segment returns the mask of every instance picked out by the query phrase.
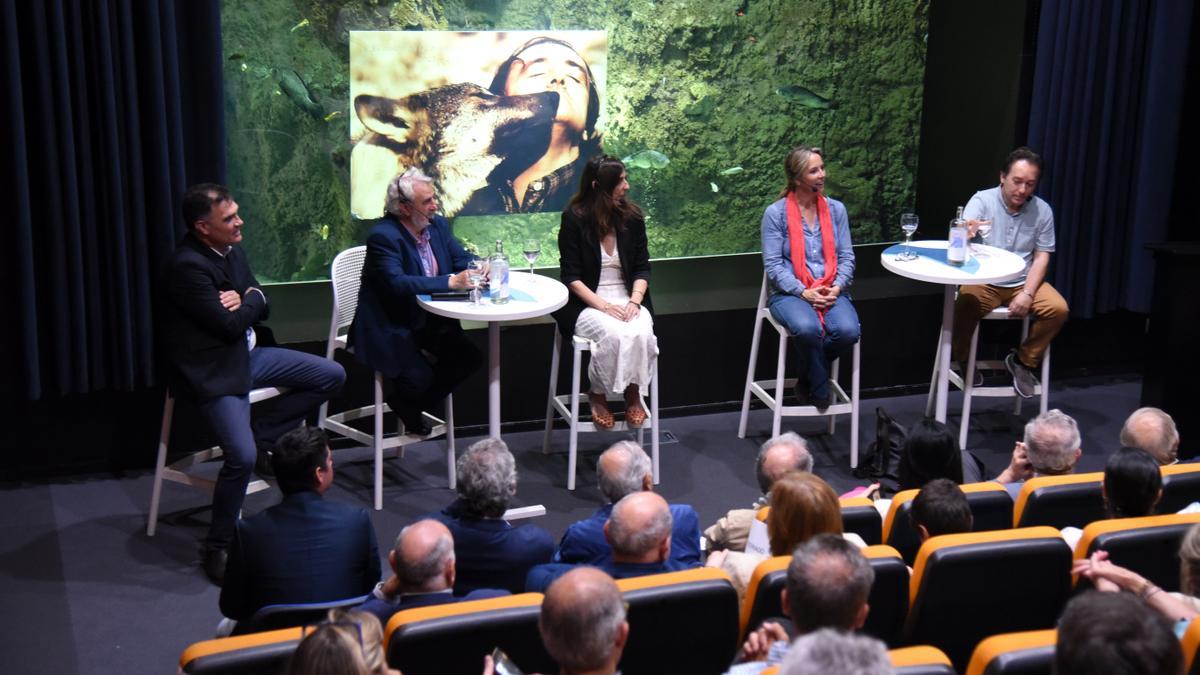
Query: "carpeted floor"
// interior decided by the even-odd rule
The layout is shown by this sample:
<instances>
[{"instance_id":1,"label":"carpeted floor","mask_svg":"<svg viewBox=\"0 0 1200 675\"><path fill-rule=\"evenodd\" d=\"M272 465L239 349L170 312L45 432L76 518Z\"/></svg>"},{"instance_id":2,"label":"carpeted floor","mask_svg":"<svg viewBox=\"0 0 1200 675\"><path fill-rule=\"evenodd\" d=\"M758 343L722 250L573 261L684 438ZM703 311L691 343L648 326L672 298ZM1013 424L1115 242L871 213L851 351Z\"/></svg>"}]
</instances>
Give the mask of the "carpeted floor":
<instances>
[{"instance_id":1,"label":"carpeted floor","mask_svg":"<svg viewBox=\"0 0 1200 675\"><path fill-rule=\"evenodd\" d=\"M219 589L209 584L198 567L198 543L207 527L207 495L171 483L164 486L163 519L154 538L145 535L145 515L151 494L151 472L129 477L93 476L0 487L0 596L3 608L0 644L5 673L164 673L174 671L180 653L190 643L210 637L220 617L216 606ZM757 495L752 462L759 444L769 435L770 417L765 410L754 410L746 439L736 438L738 412L664 418L659 491L670 501L693 504L706 526L730 508L747 506ZM558 537L570 522L588 515L601 502L594 478L596 457L618 434L581 436L577 491L566 491L566 454L542 455L540 430L504 435L519 462L520 480L516 505L543 504L549 513L535 522ZM1117 444L1119 426L1139 402L1140 380L1133 377L1093 377L1055 382L1050 403L1076 418L1084 435L1080 471L1098 471ZM450 501L442 442L410 446L404 458L389 461L385 469L384 508L371 514L384 551L402 526ZM1013 417L1010 399L975 402L969 446L986 464L991 476L1003 469L1025 422L1037 412L1036 401L1026 404L1021 416ZM848 420L839 422L835 436L822 435L826 422L784 419L784 427L805 435L816 458L815 471L841 492L861 483L850 474ZM353 448L335 452L337 476L328 498L370 507L372 467L369 450ZM875 407L882 407L907 425L924 414L925 395L867 399L862 402L860 452L872 441ZM278 492L271 490L248 497L244 512L255 513L277 500ZM566 446L566 431L555 431L554 447ZM952 425L961 397L951 394ZM459 438L460 450L475 439Z\"/></svg>"}]
</instances>

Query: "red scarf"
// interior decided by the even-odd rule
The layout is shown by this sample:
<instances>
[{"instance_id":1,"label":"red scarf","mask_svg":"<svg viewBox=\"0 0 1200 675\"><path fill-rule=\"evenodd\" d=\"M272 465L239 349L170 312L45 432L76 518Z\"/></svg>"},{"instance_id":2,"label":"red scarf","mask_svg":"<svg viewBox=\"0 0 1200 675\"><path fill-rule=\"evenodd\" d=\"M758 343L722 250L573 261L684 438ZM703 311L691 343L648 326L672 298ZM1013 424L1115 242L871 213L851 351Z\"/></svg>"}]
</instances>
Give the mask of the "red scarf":
<instances>
[{"instance_id":1,"label":"red scarf","mask_svg":"<svg viewBox=\"0 0 1200 675\"><path fill-rule=\"evenodd\" d=\"M818 286L829 286L836 276L837 268L837 253L831 217L827 201L823 194L817 193L817 210L818 222L821 232L824 261L824 276L815 280L807 267L805 255L805 234L798 202L794 190L787 195L787 221L791 258L795 275L802 283L806 289ZM816 310L822 326L824 325L824 310Z\"/></svg>"}]
</instances>

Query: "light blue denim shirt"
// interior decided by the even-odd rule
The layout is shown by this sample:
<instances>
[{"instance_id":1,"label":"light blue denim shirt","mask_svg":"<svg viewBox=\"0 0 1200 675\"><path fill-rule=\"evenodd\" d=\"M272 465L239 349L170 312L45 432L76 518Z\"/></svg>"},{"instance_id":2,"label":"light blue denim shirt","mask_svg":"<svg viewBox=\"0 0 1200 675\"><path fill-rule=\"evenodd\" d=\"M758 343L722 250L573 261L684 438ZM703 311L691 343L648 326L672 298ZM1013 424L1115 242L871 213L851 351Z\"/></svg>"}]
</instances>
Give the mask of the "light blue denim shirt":
<instances>
[{"instance_id":1,"label":"light blue denim shirt","mask_svg":"<svg viewBox=\"0 0 1200 675\"><path fill-rule=\"evenodd\" d=\"M1019 278L994 285L1002 287L1015 287L1023 285L1032 262L1034 251L1055 252L1055 237L1053 212L1048 203L1036 196L1032 196L1016 214L1009 213L1002 200L1001 187L997 187L976 192L964 207L963 218L969 220L991 218L992 228L986 244L1007 250L1021 256L1025 262L1025 270ZM978 234L976 239L983 241Z\"/></svg>"},{"instance_id":2,"label":"light blue denim shirt","mask_svg":"<svg viewBox=\"0 0 1200 675\"><path fill-rule=\"evenodd\" d=\"M798 295L806 288L796 276L792 261L786 213L786 199L780 199L765 209L761 226L762 252L765 271L770 281L771 292ZM847 212L843 204L838 200L827 198L837 251L837 271L833 284L839 286L843 292L847 291L853 280L855 257L852 246ZM813 277L818 279L825 274L823 244L820 229L815 222L810 225L807 221L804 225L805 239L805 257L808 270Z\"/></svg>"}]
</instances>

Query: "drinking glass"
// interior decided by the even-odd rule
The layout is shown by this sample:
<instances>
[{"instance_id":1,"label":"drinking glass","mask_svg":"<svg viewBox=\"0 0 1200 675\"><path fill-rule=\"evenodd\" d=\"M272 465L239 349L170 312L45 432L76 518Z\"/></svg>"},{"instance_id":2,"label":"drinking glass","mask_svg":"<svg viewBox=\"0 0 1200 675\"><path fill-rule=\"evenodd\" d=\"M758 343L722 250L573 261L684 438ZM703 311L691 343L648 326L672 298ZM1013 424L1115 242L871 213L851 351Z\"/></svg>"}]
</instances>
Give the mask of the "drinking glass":
<instances>
[{"instance_id":1,"label":"drinking glass","mask_svg":"<svg viewBox=\"0 0 1200 675\"><path fill-rule=\"evenodd\" d=\"M984 246L989 244L988 240L992 227L992 221L989 217L989 219L977 221L977 231L982 237ZM979 247L979 245L972 245L973 254L977 257L987 257L987 254L982 251Z\"/></svg>"},{"instance_id":2,"label":"drinking glass","mask_svg":"<svg viewBox=\"0 0 1200 675\"><path fill-rule=\"evenodd\" d=\"M918 256L911 251L910 246L911 239L918 227L919 220L917 215L913 213L906 213L901 215L900 222L901 229L905 234L905 244L904 251L896 256L895 260L900 261L908 261L917 259Z\"/></svg>"},{"instance_id":3,"label":"drinking glass","mask_svg":"<svg viewBox=\"0 0 1200 675\"><path fill-rule=\"evenodd\" d=\"M471 287L470 298L473 305L481 305L481 299L480 286L485 274L485 261L478 259L470 260L468 267L468 280Z\"/></svg>"},{"instance_id":4,"label":"drinking glass","mask_svg":"<svg viewBox=\"0 0 1200 675\"><path fill-rule=\"evenodd\" d=\"M523 254L529 265L529 271L532 276L533 273L533 264L540 255L540 241L536 239L528 239L524 241L523 250Z\"/></svg>"}]
</instances>

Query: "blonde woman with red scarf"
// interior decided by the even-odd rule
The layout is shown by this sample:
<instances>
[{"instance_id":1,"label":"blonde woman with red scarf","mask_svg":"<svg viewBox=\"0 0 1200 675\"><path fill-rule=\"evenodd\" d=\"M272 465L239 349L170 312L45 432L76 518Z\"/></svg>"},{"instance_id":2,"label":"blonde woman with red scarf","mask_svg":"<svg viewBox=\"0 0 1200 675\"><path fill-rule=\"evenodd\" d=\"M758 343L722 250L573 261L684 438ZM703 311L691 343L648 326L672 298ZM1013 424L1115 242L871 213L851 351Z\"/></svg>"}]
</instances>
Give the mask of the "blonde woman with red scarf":
<instances>
[{"instance_id":1,"label":"blonde woman with red scarf","mask_svg":"<svg viewBox=\"0 0 1200 675\"><path fill-rule=\"evenodd\" d=\"M769 310L793 337L797 375L795 393L801 405L813 405L822 410L830 405L829 369L831 361L844 353L860 338L858 314L845 293L852 282L855 263L847 213L843 203L824 196L825 172L822 149L809 146L798 146L789 153L784 163L787 184L779 199L767 208L762 219L762 245L764 266L769 282Z\"/></svg>"}]
</instances>

